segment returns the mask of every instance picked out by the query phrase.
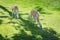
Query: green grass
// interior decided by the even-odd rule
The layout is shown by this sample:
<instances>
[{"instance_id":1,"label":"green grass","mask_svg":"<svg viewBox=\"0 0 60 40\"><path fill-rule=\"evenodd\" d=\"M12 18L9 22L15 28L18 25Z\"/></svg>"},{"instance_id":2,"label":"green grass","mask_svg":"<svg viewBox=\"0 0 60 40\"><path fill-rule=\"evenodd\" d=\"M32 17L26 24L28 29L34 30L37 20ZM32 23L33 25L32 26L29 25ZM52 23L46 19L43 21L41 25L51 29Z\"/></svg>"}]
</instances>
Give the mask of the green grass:
<instances>
[{"instance_id":1,"label":"green grass","mask_svg":"<svg viewBox=\"0 0 60 40\"><path fill-rule=\"evenodd\" d=\"M0 40L9 40L7 39L14 40L60 40L60 11L59 13L60 9L60 0L31 0L33 1L27 0L0 0L0 32L1 36L0 34ZM38 11L42 13L38 14L40 15L40 18L43 28L44 29L40 30L37 24L35 24L31 23L29 17L30 17L30 13L31 9L36 8L34 7L39 7L35 9L39 10L37 9L42 8L41 12L40 10ZM13 18L9 15L9 11L11 11L11 6L14 5L15 4L18 6L19 10L20 18L18 19ZM1 8L2 5L5 9Z\"/></svg>"}]
</instances>

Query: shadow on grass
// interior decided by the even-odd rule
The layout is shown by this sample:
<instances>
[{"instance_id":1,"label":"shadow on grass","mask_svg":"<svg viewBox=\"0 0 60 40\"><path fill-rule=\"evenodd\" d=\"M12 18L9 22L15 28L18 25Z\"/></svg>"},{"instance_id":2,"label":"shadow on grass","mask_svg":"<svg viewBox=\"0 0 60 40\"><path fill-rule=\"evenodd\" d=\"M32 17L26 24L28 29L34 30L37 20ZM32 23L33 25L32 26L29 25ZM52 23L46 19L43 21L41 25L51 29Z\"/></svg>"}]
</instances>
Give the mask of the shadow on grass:
<instances>
[{"instance_id":1,"label":"shadow on grass","mask_svg":"<svg viewBox=\"0 0 60 40\"><path fill-rule=\"evenodd\" d=\"M19 15L28 15L28 13L19 13Z\"/></svg>"},{"instance_id":2,"label":"shadow on grass","mask_svg":"<svg viewBox=\"0 0 60 40\"><path fill-rule=\"evenodd\" d=\"M58 38L58 35L53 29L49 29L45 28L41 31L40 32L41 37L42 35L42 40L60 40L60 38Z\"/></svg>"},{"instance_id":3,"label":"shadow on grass","mask_svg":"<svg viewBox=\"0 0 60 40\"><path fill-rule=\"evenodd\" d=\"M31 31L32 35L28 35L24 30L21 30L20 34L15 34L15 36L11 37L15 40L60 40L58 37L58 33L57 35L56 33L53 29L49 29L45 28L42 30L38 30L40 29L36 30L36 28L34 32L34 30ZM29 27L28 29L30 29ZM33 29L33 28L32 27L32 29Z\"/></svg>"},{"instance_id":4,"label":"shadow on grass","mask_svg":"<svg viewBox=\"0 0 60 40\"><path fill-rule=\"evenodd\" d=\"M0 40L5 40L5 39L0 33Z\"/></svg>"},{"instance_id":5,"label":"shadow on grass","mask_svg":"<svg viewBox=\"0 0 60 40\"><path fill-rule=\"evenodd\" d=\"M35 9L41 14L48 14L49 15L53 13L49 13L45 12L43 8L39 6L35 7Z\"/></svg>"},{"instance_id":6,"label":"shadow on grass","mask_svg":"<svg viewBox=\"0 0 60 40\"><path fill-rule=\"evenodd\" d=\"M12 16L12 12L11 12L3 6L1 5L0 4L0 8L9 13L10 16Z\"/></svg>"},{"instance_id":7,"label":"shadow on grass","mask_svg":"<svg viewBox=\"0 0 60 40\"><path fill-rule=\"evenodd\" d=\"M9 38L3 37L0 33L0 40L11 40Z\"/></svg>"},{"instance_id":8,"label":"shadow on grass","mask_svg":"<svg viewBox=\"0 0 60 40\"><path fill-rule=\"evenodd\" d=\"M1 13L4 15L6 13L0 12Z\"/></svg>"},{"instance_id":9,"label":"shadow on grass","mask_svg":"<svg viewBox=\"0 0 60 40\"><path fill-rule=\"evenodd\" d=\"M56 7L52 10L60 11L60 7Z\"/></svg>"},{"instance_id":10,"label":"shadow on grass","mask_svg":"<svg viewBox=\"0 0 60 40\"><path fill-rule=\"evenodd\" d=\"M8 16L0 16L0 18L8 18Z\"/></svg>"},{"instance_id":11,"label":"shadow on grass","mask_svg":"<svg viewBox=\"0 0 60 40\"><path fill-rule=\"evenodd\" d=\"M43 8L39 6L36 6L35 9L40 12L40 10L41 12Z\"/></svg>"},{"instance_id":12,"label":"shadow on grass","mask_svg":"<svg viewBox=\"0 0 60 40\"><path fill-rule=\"evenodd\" d=\"M2 24L3 20L0 19L0 24Z\"/></svg>"},{"instance_id":13,"label":"shadow on grass","mask_svg":"<svg viewBox=\"0 0 60 40\"><path fill-rule=\"evenodd\" d=\"M15 39L13 40L37 40L35 36L31 36L26 34L23 29L22 31L21 29L21 34L17 34L11 38Z\"/></svg>"}]
</instances>

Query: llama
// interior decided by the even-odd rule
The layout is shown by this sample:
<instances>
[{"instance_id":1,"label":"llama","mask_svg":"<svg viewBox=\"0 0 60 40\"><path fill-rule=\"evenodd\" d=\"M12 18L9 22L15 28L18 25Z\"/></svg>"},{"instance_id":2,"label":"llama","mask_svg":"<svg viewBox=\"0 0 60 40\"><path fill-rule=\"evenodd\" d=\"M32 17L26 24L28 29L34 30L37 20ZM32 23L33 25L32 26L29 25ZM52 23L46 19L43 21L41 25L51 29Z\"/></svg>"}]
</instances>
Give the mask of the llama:
<instances>
[{"instance_id":1,"label":"llama","mask_svg":"<svg viewBox=\"0 0 60 40\"><path fill-rule=\"evenodd\" d=\"M31 16L33 21L35 21L36 20L37 21L40 28L41 29L42 29L42 25L39 19L39 17L38 10L37 12L34 8L32 11L31 9ZM35 20L33 20L33 19L34 19Z\"/></svg>"},{"instance_id":2,"label":"llama","mask_svg":"<svg viewBox=\"0 0 60 40\"><path fill-rule=\"evenodd\" d=\"M19 8L15 5L13 5L12 8L12 16L15 18L19 18L18 9Z\"/></svg>"}]
</instances>

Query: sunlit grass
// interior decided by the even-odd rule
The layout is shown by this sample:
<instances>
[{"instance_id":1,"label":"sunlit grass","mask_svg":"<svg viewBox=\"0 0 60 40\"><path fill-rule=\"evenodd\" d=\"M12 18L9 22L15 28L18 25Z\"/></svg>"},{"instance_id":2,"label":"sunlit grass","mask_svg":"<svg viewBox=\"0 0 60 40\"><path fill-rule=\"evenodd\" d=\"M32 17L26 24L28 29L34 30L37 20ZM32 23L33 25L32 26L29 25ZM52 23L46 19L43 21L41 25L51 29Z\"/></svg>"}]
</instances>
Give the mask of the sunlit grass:
<instances>
[{"instance_id":1,"label":"sunlit grass","mask_svg":"<svg viewBox=\"0 0 60 40\"><path fill-rule=\"evenodd\" d=\"M4 24L0 25L0 34L2 34L4 36L8 36L9 37L14 36L12 35L18 33L18 30L15 29L14 26L13 26L9 24Z\"/></svg>"}]
</instances>

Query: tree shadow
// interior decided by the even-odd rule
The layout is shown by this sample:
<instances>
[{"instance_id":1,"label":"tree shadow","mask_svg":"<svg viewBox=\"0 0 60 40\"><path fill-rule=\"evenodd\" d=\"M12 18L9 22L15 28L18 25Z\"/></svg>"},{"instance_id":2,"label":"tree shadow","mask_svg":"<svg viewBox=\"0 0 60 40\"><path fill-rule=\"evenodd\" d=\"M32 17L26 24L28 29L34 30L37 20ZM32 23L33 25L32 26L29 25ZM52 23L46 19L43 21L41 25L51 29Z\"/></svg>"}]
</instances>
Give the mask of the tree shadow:
<instances>
[{"instance_id":1,"label":"tree shadow","mask_svg":"<svg viewBox=\"0 0 60 40\"><path fill-rule=\"evenodd\" d=\"M3 20L0 19L0 24L2 24Z\"/></svg>"},{"instance_id":2,"label":"tree shadow","mask_svg":"<svg viewBox=\"0 0 60 40\"><path fill-rule=\"evenodd\" d=\"M19 15L28 15L28 13L19 13Z\"/></svg>"},{"instance_id":3,"label":"tree shadow","mask_svg":"<svg viewBox=\"0 0 60 40\"><path fill-rule=\"evenodd\" d=\"M60 7L54 7L53 10L60 11Z\"/></svg>"},{"instance_id":4,"label":"tree shadow","mask_svg":"<svg viewBox=\"0 0 60 40\"><path fill-rule=\"evenodd\" d=\"M4 15L6 13L0 12L1 13Z\"/></svg>"},{"instance_id":5,"label":"tree shadow","mask_svg":"<svg viewBox=\"0 0 60 40\"><path fill-rule=\"evenodd\" d=\"M45 28L41 31L40 32L41 37L42 35L42 40L60 40L60 38L59 38L57 33L52 29L51 28L49 29Z\"/></svg>"},{"instance_id":6,"label":"tree shadow","mask_svg":"<svg viewBox=\"0 0 60 40\"><path fill-rule=\"evenodd\" d=\"M3 37L0 33L0 40L11 40L9 38Z\"/></svg>"},{"instance_id":7,"label":"tree shadow","mask_svg":"<svg viewBox=\"0 0 60 40\"><path fill-rule=\"evenodd\" d=\"M4 6L0 5L0 8L9 13L10 16L12 16L12 12L11 12L6 8Z\"/></svg>"},{"instance_id":8,"label":"tree shadow","mask_svg":"<svg viewBox=\"0 0 60 40\"><path fill-rule=\"evenodd\" d=\"M0 18L8 18L8 16L0 16Z\"/></svg>"},{"instance_id":9,"label":"tree shadow","mask_svg":"<svg viewBox=\"0 0 60 40\"><path fill-rule=\"evenodd\" d=\"M43 8L39 6L35 7L35 9L41 14L48 14L49 15L53 13L51 13L45 12Z\"/></svg>"},{"instance_id":10,"label":"tree shadow","mask_svg":"<svg viewBox=\"0 0 60 40\"><path fill-rule=\"evenodd\" d=\"M5 40L5 39L0 33L0 40Z\"/></svg>"},{"instance_id":11,"label":"tree shadow","mask_svg":"<svg viewBox=\"0 0 60 40\"><path fill-rule=\"evenodd\" d=\"M43 8L39 6L36 6L35 9L40 12L40 10L41 12Z\"/></svg>"},{"instance_id":12,"label":"tree shadow","mask_svg":"<svg viewBox=\"0 0 60 40\"><path fill-rule=\"evenodd\" d=\"M60 37L59 39L57 35L58 35L53 29L49 29L45 28L42 30L38 30L34 29L37 31L32 30L31 33L32 31L32 35L27 35L27 33L23 30L22 29L20 33L19 31L19 33L14 35L12 38L15 40L60 40ZM28 29L29 29L29 28L28 27Z\"/></svg>"},{"instance_id":13,"label":"tree shadow","mask_svg":"<svg viewBox=\"0 0 60 40\"><path fill-rule=\"evenodd\" d=\"M13 40L38 40L33 36L28 35L23 31L25 30L21 30L21 34L17 34L11 38L15 39Z\"/></svg>"}]
</instances>

